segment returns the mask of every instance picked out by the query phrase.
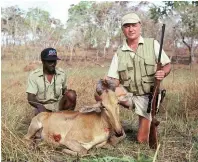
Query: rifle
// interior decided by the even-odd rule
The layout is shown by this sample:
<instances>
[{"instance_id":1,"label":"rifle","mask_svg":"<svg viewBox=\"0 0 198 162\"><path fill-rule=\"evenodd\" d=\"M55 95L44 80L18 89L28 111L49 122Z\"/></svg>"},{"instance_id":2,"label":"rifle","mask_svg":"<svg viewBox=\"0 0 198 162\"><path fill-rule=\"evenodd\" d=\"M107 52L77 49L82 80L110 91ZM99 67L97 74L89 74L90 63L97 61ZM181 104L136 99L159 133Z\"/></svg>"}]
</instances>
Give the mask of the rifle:
<instances>
[{"instance_id":1,"label":"rifle","mask_svg":"<svg viewBox=\"0 0 198 162\"><path fill-rule=\"evenodd\" d=\"M157 104L157 97L159 93L160 81L160 80L155 79L153 90L153 92L152 97L153 95L151 102L151 109L152 107L151 112L152 120L150 128L149 139L149 144L150 148L155 149L157 149L158 144L157 137L157 126L158 126L160 122L155 118L157 109L156 106L157 106L156 102ZM162 69L161 58L162 49L164 36L165 28L165 24L163 24L162 29L161 39L160 46L159 55L157 63L157 71Z\"/></svg>"}]
</instances>

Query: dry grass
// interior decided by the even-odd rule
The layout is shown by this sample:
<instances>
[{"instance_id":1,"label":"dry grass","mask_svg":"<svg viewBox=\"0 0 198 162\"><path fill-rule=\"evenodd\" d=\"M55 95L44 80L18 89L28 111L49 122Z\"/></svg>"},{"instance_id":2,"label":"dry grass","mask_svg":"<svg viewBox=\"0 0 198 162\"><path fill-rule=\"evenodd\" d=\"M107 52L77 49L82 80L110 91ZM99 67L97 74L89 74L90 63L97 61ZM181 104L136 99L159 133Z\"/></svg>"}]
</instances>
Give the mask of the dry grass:
<instances>
[{"instance_id":1,"label":"dry grass","mask_svg":"<svg viewBox=\"0 0 198 162\"><path fill-rule=\"evenodd\" d=\"M94 148L89 151L90 155L87 157L81 158L68 156L62 153L60 148L55 148L43 142L39 144L38 148L36 150L32 150L22 142L22 137L27 131L28 126L33 115L32 108L28 105L25 94L27 77L30 71L24 71L24 68L30 63L26 61L6 61L2 60L2 111L1 123L2 125L1 136L2 161L51 161L93 161L99 159L105 161L104 158L107 157L132 157L140 161L152 161L155 154L155 150L150 150L147 145L140 145L136 143L137 121L137 116L132 112L121 108L121 118L128 122L127 138L115 148L109 149L96 149ZM156 159L157 162L180 162L186 161L193 162L198 161L198 132L197 128L198 122L198 102L197 98L198 94L198 75L197 71L198 67L194 66L190 71L188 66L181 68L179 68L170 74L164 82L163 85L167 90L167 96L157 117L161 122L159 129L159 140L160 146ZM95 86L98 79L103 77L106 73L108 68L109 62L103 63L104 67L99 66L92 62L78 62L66 64L62 61L57 65L66 70L68 77L68 87L76 90L78 95L77 105L77 109L85 105L95 103L93 95L95 90ZM36 64L36 66L40 66L40 64Z\"/></svg>"}]
</instances>

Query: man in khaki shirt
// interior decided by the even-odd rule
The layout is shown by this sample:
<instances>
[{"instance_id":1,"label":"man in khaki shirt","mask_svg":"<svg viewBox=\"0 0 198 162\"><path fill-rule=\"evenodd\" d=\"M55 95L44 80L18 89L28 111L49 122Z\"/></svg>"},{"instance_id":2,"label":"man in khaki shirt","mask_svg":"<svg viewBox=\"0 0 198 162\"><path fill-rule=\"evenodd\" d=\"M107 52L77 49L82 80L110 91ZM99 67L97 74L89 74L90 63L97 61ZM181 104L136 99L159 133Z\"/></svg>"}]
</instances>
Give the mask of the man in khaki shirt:
<instances>
[{"instance_id":1,"label":"man in khaki shirt","mask_svg":"<svg viewBox=\"0 0 198 162\"><path fill-rule=\"evenodd\" d=\"M67 90L66 83L66 76L65 72L61 69L60 68L56 68L57 60L61 60L57 57L57 51L53 48L45 48L41 53L41 59L43 66L41 69L37 69L29 74L27 90L26 91L29 104L35 108L35 115L36 115L41 112L46 111L52 112L56 111L67 110L74 110L74 109L76 105L76 94L74 90Z\"/></svg>"},{"instance_id":2,"label":"man in khaki shirt","mask_svg":"<svg viewBox=\"0 0 198 162\"><path fill-rule=\"evenodd\" d=\"M141 27L142 27L140 18L134 13L130 13L123 16L121 22L122 27L122 31L126 38L124 41L122 46L118 48L118 49L112 60L108 73L107 77L104 79L114 82L116 86L116 93L119 99L119 103L123 106L127 108L135 107L135 112L139 118L139 124L137 138L138 142L143 143L148 142L150 129L151 120L151 114L147 112L148 105L149 99L150 88L147 88L154 82L154 78L159 80L163 80L169 73L171 69L170 60L163 50L161 57L162 69L158 71L155 71L156 59L157 61L159 50L159 43L155 40L151 38L143 38L141 35ZM100 97L96 95L95 97L97 101L100 101Z\"/></svg>"}]
</instances>

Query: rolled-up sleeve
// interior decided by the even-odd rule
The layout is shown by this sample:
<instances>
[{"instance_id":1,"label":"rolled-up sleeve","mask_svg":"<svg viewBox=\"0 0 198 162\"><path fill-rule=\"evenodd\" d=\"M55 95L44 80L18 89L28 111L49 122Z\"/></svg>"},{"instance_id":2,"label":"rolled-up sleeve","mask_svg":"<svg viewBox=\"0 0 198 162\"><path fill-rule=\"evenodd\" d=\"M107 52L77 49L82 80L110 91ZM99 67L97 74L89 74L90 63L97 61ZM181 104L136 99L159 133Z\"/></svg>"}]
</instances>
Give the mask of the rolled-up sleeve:
<instances>
[{"instance_id":1,"label":"rolled-up sleeve","mask_svg":"<svg viewBox=\"0 0 198 162\"><path fill-rule=\"evenodd\" d=\"M119 79L118 68L118 57L116 53L113 57L109 70L108 73L108 75L106 76L114 78Z\"/></svg>"},{"instance_id":2,"label":"rolled-up sleeve","mask_svg":"<svg viewBox=\"0 0 198 162\"><path fill-rule=\"evenodd\" d=\"M171 62L169 58L163 49L162 48L161 59L162 60L160 60L162 64L162 66L163 66ZM159 54L160 45L157 40L154 40L154 48L155 52L156 60L158 60Z\"/></svg>"}]
</instances>

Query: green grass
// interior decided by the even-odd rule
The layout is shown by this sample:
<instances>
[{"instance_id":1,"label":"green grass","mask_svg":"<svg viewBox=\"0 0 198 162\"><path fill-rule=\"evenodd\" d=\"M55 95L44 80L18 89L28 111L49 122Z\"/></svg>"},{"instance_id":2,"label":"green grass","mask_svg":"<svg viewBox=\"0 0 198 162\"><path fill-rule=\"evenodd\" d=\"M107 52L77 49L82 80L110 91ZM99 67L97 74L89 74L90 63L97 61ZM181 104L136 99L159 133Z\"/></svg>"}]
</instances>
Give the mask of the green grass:
<instances>
[{"instance_id":1,"label":"green grass","mask_svg":"<svg viewBox=\"0 0 198 162\"><path fill-rule=\"evenodd\" d=\"M157 155L156 162L194 162L198 161L198 102L197 98L198 94L198 69L196 65L190 71L188 66L184 66L181 68L174 71L174 79L173 76L173 72L164 80L163 85L167 90L167 95L157 117L161 122L158 128L159 134L159 139L160 147L157 153L149 148L148 146L143 144L141 145L136 142L136 137L138 122L137 115L132 111L121 109L121 119L128 123L126 132L127 136L125 139L114 148L108 149L98 149L94 148L89 151L89 155L82 158L65 155L60 148L55 148L43 142L40 143L36 150L32 150L24 143L22 139L27 130L32 117L33 117L33 109L28 105L25 92L26 90L27 77L29 73L24 71L24 67L30 63L22 61L16 62L12 61L6 61L2 60L2 80L1 84L2 88L1 128L1 139L2 161L26 161L30 162L41 161L54 161L58 162L65 161L102 161L110 161L114 162L118 161L141 162L152 161L156 153ZM89 105L95 103L94 97L95 87L98 80L106 75L110 62L100 63L103 66L99 66L92 62L82 62L67 63L61 62L57 65L66 70L68 77L68 87L76 90L78 95L77 104L77 109L85 105ZM36 67L40 66L39 63Z\"/></svg>"}]
</instances>

